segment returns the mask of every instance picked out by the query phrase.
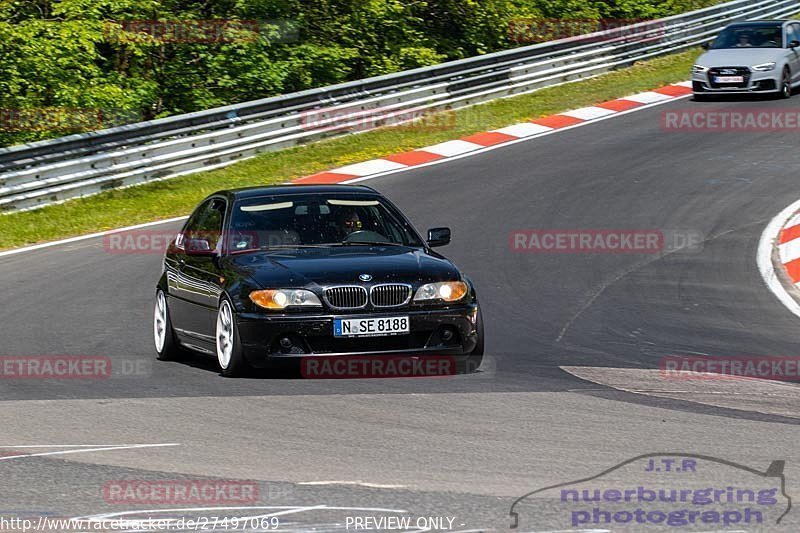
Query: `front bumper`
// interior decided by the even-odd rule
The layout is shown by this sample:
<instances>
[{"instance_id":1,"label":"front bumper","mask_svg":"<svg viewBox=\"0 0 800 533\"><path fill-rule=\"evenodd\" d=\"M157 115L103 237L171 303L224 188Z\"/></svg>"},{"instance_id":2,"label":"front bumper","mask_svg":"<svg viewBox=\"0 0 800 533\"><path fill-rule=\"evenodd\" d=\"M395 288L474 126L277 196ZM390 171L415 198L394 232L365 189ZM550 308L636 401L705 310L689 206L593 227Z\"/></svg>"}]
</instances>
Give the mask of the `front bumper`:
<instances>
[{"instance_id":1,"label":"front bumper","mask_svg":"<svg viewBox=\"0 0 800 533\"><path fill-rule=\"evenodd\" d=\"M745 82L740 84L719 84L712 81L712 73L708 72L700 73L692 73L692 90L696 94L774 93L780 90L782 71L777 69L765 72L748 69L744 72Z\"/></svg>"},{"instance_id":2,"label":"front bumper","mask_svg":"<svg viewBox=\"0 0 800 533\"><path fill-rule=\"evenodd\" d=\"M467 355L474 350L478 342L476 324L478 303L469 303L437 309L399 309L340 314L325 313L272 315L264 313L241 313L237 315L238 332L245 356L252 366L262 367L279 360L316 356L351 355ZM335 318L373 318L395 316L409 316L410 334L368 337L333 337L333 322ZM291 346L280 343L284 339L289 339ZM452 338L445 340L448 330L452 333Z\"/></svg>"}]
</instances>

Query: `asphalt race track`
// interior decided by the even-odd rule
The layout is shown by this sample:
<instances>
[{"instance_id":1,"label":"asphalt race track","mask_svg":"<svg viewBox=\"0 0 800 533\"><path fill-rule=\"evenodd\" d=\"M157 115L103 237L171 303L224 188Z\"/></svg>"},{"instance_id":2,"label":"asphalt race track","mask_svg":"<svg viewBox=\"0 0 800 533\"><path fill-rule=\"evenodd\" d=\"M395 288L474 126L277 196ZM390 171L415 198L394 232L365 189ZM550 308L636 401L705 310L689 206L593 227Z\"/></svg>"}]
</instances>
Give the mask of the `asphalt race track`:
<instances>
[{"instance_id":1,"label":"asphalt race track","mask_svg":"<svg viewBox=\"0 0 800 533\"><path fill-rule=\"evenodd\" d=\"M661 112L689 108L800 109L800 96L788 101L743 100L701 104L685 99L465 158L367 181L389 197L421 228L452 226L453 244L442 250L475 281L483 308L489 354L480 373L444 378L338 380L305 380L283 374L233 380L220 377L212 360L199 356L184 363L156 363L152 345L152 302L161 256L108 254L101 238L0 258L2 355L82 354L139 362L138 373L96 380L0 379L0 476L0 515L83 516L153 508L104 500L103 486L120 479L160 480L227 479L255 480L261 488L256 515L285 511L280 529L342 530L349 515L454 516L451 530L509 530L509 506L520 496L541 487L590 476L637 455L657 452L705 454L763 470L774 460L785 460L786 493L800 495L800 389L793 384L729 384L713 381L666 384L657 379L660 358L670 355L800 355L797 319L768 290L757 269L755 248L769 219L800 197L797 132L669 132L661 128ZM508 235L524 229L672 230L702 235L702 245L658 254L535 254L512 251ZM775 530L797 531L800 513L795 509ZM91 450L135 443L164 446ZM67 449L77 453L18 457ZM547 529L530 521L525 530ZM52 446L48 448L9 448L22 445Z\"/></svg>"}]
</instances>

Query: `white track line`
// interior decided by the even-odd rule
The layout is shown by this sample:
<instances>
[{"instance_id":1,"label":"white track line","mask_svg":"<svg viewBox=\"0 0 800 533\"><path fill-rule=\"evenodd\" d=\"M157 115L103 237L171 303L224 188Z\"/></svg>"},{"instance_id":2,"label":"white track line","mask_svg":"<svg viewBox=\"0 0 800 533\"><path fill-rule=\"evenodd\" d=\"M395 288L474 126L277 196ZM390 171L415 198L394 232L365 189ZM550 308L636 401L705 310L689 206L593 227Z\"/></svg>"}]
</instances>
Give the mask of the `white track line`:
<instances>
[{"instance_id":1,"label":"white track line","mask_svg":"<svg viewBox=\"0 0 800 533\"><path fill-rule=\"evenodd\" d=\"M163 447L167 447L180 446L180 443L167 443L163 444L146 444L102 447L92 448L84 448L47 452L28 454L24 454L9 456L0 456L0 461L22 458L62 455L80 453L85 453L120 450Z\"/></svg>"},{"instance_id":2,"label":"white track line","mask_svg":"<svg viewBox=\"0 0 800 533\"><path fill-rule=\"evenodd\" d=\"M227 510L247 511L248 510L288 510L302 508L308 509L315 508L330 510L366 511L400 513L409 513L407 510L383 508L356 507L336 506L328 506L323 504L312 506L247 506L225 506L203 507L175 508L167 508L140 510L134 510L106 513L95 515L76 517L78 519L94 520L106 517L127 516L144 513L152 514L156 513L175 512L195 512Z\"/></svg>"},{"instance_id":3,"label":"white track line","mask_svg":"<svg viewBox=\"0 0 800 533\"><path fill-rule=\"evenodd\" d=\"M0 445L0 448L17 448L21 449L28 448L95 448L116 447L120 447L143 446L140 444L46 444L44 445ZM151 444L147 444L147 446L151 446ZM173 445L180 445L178 444L170 444ZM164 445L163 443L158 445Z\"/></svg>"},{"instance_id":4,"label":"white track line","mask_svg":"<svg viewBox=\"0 0 800 533\"><path fill-rule=\"evenodd\" d=\"M137 529L116 529L122 533L137 533L153 531L163 531L167 524L167 529L174 524L180 523L181 518L174 517L183 513L201 513L206 514L213 511L272 511L264 514L236 516L236 519L245 522L252 520L297 514L312 511L347 511L381 513L408 514L408 510L398 509L360 507L331 506L320 504L321 505L295 506L234 506L202 507L149 509L122 511L75 517L70 519L77 523L96 526L111 523L124 524ZM422 533L432 530L429 528L408 530L412 533ZM491 530L462 530L461 533L468 533L474 531L493 531ZM153 517L170 513L171 517ZM148 515L138 519L134 515Z\"/></svg>"},{"instance_id":5,"label":"white track line","mask_svg":"<svg viewBox=\"0 0 800 533\"><path fill-rule=\"evenodd\" d=\"M95 233L79 236L61 240L48 242L21 248L0 252L0 257L9 256L25 252L38 250L60 245L67 244L127 231L176 222L177 221L185 220L189 216L181 216L152 222Z\"/></svg>"},{"instance_id":6,"label":"white track line","mask_svg":"<svg viewBox=\"0 0 800 533\"><path fill-rule=\"evenodd\" d=\"M180 523L180 518L151 518L131 519L125 519L124 523L130 526L134 526L138 529L120 531L120 533L132 533L148 531L159 531L164 529L160 527L163 524L171 525ZM264 514L239 516L234 518L247 524L251 520L257 520L316 510L326 509L326 505L316 505L314 506L298 506L289 508L283 507L282 510ZM91 523L103 525L103 523L108 522L121 521L117 518L90 517L74 519L82 522ZM161 512L172 512L172 509L162 509ZM252 506L249 510L255 510L260 509ZM209 509L202 509L205 511Z\"/></svg>"},{"instance_id":7,"label":"white track line","mask_svg":"<svg viewBox=\"0 0 800 533\"><path fill-rule=\"evenodd\" d=\"M785 289L775 272L772 259L773 246L786 222L800 209L800 199L787 207L771 220L764 230L760 238L757 253L757 262L760 273L766 285L786 308L796 316L800 317L800 305Z\"/></svg>"},{"instance_id":8,"label":"white track line","mask_svg":"<svg viewBox=\"0 0 800 533\"><path fill-rule=\"evenodd\" d=\"M399 488L405 488L405 485L387 484L382 484L369 482L365 482L358 480L353 481L335 480L330 481L317 481L297 482L298 485L316 486L339 485L349 485L362 486L372 488L390 488L394 489Z\"/></svg>"},{"instance_id":9,"label":"white track line","mask_svg":"<svg viewBox=\"0 0 800 533\"><path fill-rule=\"evenodd\" d=\"M221 506L217 507L200 507L178 508L145 509L106 513L74 517L74 520L92 522L97 522L118 517L129 516L140 514L182 513L187 513L213 511L228 511L281 510L289 510L303 508L303 506ZM149 519L142 518L142 521Z\"/></svg>"}]
</instances>

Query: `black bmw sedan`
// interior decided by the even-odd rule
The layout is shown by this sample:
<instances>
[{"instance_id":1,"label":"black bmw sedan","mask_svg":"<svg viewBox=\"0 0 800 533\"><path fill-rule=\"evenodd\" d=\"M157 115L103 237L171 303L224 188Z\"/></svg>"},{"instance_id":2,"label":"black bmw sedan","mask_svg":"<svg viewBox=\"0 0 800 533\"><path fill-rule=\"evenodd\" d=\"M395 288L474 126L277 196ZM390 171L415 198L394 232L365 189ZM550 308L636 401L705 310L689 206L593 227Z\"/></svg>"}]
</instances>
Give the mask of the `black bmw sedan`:
<instances>
[{"instance_id":1,"label":"black bmw sedan","mask_svg":"<svg viewBox=\"0 0 800 533\"><path fill-rule=\"evenodd\" d=\"M450 243L449 228L432 228L424 241L398 208L376 191L366 186L328 185L289 185L221 191L210 196L197 207L166 252L162 275L157 285L154 319L154 335L158 359L176 359L187 349L215 355L224 376L241 376L253 368L263 368L289 359L356 354L374 356L455 356L469 368L476 368L482 359L484 346L482 319L474 287L449 260L431 249Z\"/></svg>"}]
</instances>

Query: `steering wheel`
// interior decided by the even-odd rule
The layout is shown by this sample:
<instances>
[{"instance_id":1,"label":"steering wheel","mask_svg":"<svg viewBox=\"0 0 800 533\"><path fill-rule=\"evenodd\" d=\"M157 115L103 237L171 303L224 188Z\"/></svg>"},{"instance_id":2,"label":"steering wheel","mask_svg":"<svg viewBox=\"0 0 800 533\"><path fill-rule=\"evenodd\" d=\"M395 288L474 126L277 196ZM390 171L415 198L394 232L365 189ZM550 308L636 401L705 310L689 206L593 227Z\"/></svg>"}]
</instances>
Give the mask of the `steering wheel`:
<instances>
[{"instance_id":1,"label":"steering wheel","mask_svg":"<svg viewBox=\"0 0 800 533\"><path fill-rule=\"evenodd\" d=\"M346 236L343 242L347 243L350 242L374 242L378 243L387 241L386 237L376 232L368 230L359 230L351 233Z\"/></svg>"},{"instance_id":2,"label":"steering wheel","mask_svg":"<svg viewBox=\"0 0 800 533\"><path fill-rule=\"evenodd\" d=\"M229 245L233 250L247 250L255 248L255 232L251 231L237 230L232 230L230 234Z\"/></svg>"}]
</instances>

